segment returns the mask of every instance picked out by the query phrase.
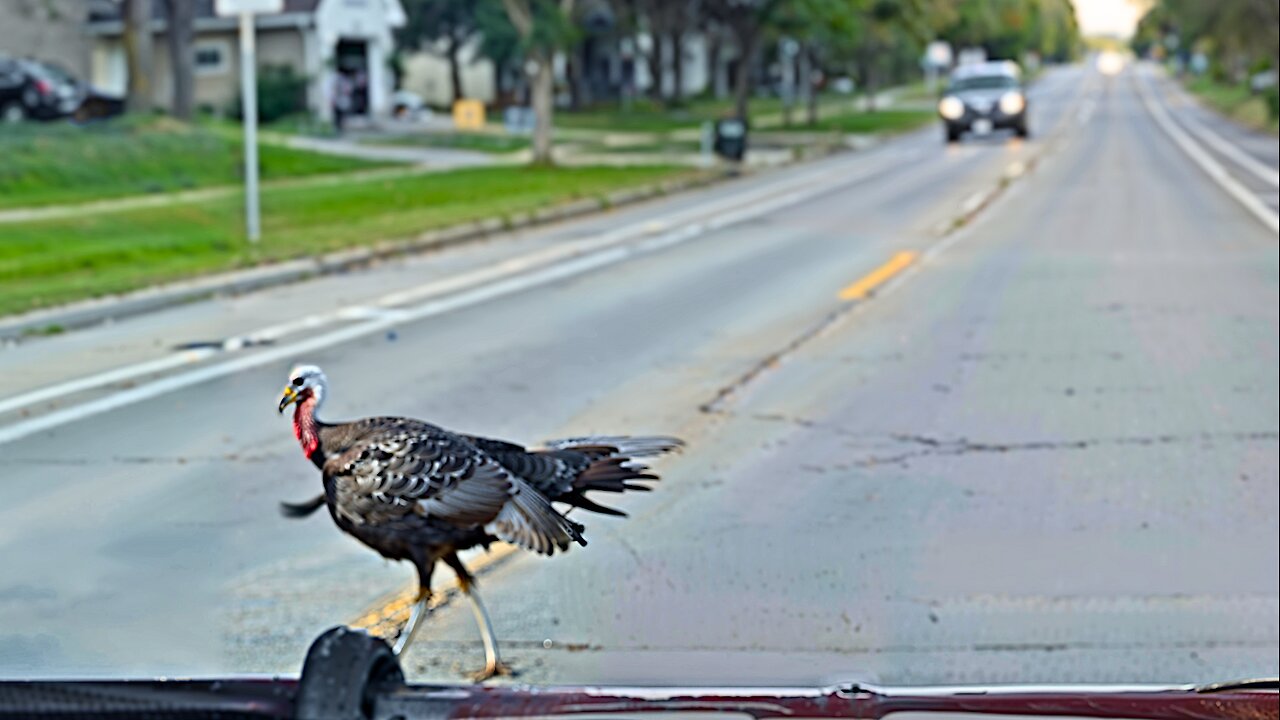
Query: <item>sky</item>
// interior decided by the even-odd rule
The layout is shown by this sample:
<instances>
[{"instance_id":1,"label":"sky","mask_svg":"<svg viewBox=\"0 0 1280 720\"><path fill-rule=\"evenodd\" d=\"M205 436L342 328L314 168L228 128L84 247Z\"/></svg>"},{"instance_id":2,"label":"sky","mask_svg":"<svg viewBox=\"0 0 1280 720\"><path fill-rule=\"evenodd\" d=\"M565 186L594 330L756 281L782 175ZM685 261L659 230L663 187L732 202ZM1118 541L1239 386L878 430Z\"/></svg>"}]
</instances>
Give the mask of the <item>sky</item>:
<instances>
[{"instance_id":1,"label":"sky","mask_svg":"<svg viewBox=\"0 0 1280 720\"><path fill-rule=\"evenodd\" d=\"M1137 22L1151 2L1142 0L1074 0L1077 15L1081 31L1084 35L1115 35L1126 38L1132 35Z\"/></svg>"}]
</instances>

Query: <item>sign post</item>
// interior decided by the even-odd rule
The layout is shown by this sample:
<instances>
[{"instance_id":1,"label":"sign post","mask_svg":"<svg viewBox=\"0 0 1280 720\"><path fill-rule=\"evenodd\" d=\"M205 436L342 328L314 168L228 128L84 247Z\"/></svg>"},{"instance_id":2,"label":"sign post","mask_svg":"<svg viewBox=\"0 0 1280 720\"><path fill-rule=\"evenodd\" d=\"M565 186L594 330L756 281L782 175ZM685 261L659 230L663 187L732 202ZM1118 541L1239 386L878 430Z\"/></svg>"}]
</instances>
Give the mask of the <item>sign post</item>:
<instances>
[{"instance_id":1,"label":"sign post","mask_svg":"<svg viewBox=\"0 0 1280 720\"><path fill-rule=\"evenodd\" d=\"M218 15L239 17L242 125L244 134L244 165L246 234L249 242L257 242L261 236L258 180L259 180L257 133L255 15L259 13L275 13L283 10L283 0L217 0L215 9Z\"/></svg>"}]
</instances>

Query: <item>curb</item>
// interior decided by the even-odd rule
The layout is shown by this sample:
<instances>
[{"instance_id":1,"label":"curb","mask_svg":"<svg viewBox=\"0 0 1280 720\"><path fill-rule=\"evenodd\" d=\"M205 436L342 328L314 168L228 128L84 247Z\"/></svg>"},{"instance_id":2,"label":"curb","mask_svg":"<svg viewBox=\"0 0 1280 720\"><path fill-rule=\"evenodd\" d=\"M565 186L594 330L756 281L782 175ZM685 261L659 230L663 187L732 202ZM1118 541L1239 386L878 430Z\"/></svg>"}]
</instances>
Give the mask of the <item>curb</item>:
<instances>
[{"instance_id":1,"label":"curb","mask_svg":"<svg viewBox=\"0 0 1280 720\"><path fill-rule=\"evenodd\" d=\"M554 206L481 221L473 221L421 233L407 240L377 242L366 246L177 282L118 295L86 300L0 319L0 343L11 343L34 336L55 335L212 297L231 296L359 268L383 259L441 249L515 230L586 216L654 198L710 185L740 176L743 171L729 167L704 172L694 177L617 190L599 197L577 199ZM781 163L777 167L819 159L847 149L863 150L880 143L876 141L850 148L832 147Z\"/></svg>"}]
</instances>

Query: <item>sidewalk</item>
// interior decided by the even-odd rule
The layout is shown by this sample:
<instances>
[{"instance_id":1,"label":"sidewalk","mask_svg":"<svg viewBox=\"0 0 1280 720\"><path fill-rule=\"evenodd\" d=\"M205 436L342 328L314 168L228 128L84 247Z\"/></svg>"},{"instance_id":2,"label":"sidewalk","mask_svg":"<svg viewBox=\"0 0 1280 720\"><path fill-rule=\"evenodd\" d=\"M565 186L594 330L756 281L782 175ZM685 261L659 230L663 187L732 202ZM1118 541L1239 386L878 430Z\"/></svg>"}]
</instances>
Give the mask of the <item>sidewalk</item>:
<instances>
[{"instance_id":1,"label":"sidewalk","mask_svg":"<svg viewBox=\"0 0 1280 720\"><path fill-rule=\"evenodd\" d=\"M300 136L282 136L277 141L290 148L326 154L375 161L388 161L409 163L435 170L442 170L498 164L503 156L468 150L360 143L346 138L320 138Z\"/></svg>"},{"instance_id":2,"label":"sidewalk","mask_svg":"<svg viewBox=\"0 0 1280 720\"><path fill-rule=\"evenodd\" d=\"M320 138L264 133L260 141L306 151L373 161L403 163L404 167L358 170L262 182L262 189L319 187L351 183L371 182L427 173L518 162L515 158L463 150L376 145L368 145L341 138ZM130 196L76 203L0 209L0 225L74 217L91 214L118 212L206 201L232 196L243 191L239 184L182 191Z\"/></svg>"}]
</instances>

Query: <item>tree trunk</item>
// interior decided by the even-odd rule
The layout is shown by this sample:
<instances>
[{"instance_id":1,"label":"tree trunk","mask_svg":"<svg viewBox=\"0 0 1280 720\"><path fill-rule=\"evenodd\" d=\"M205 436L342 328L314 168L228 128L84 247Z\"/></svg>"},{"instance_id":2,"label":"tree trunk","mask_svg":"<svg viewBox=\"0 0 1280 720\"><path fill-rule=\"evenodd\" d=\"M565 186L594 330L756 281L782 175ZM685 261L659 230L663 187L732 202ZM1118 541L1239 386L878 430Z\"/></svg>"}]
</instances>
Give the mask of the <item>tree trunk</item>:
<instances>
[{"instance_id":1,"label":"tree trunk","mask_svg":"<svg viewBox=\"0 0 1280 720\"><path fill-rule=\"evenodd\" d=\"M708 62L712 94L718 99L723 96L723 89L720 81L721 73L722 49L723 45L720 33L715 31L708 31Z\"/></svg>"},{"instance_id":2,"label":"tree trunk","mask_svg":"<svg viewBox=\"0 0 1280 720\"><path fill-rule=\"evenodd\" d=\"M166 0L167 20L167 41L172 81L171 114L180 120L190 120L194 112L194 53L193 44L194 4L185 0Z\"/></svg>"},{"instance_id":3,"label":"tree trunk","mask_svg":"<svg viewBox=\"0 0 1280 720\"><path fill-rule=\"evenodd\" d=\"M864 104L863 110L867 112L875 112L878 81L878 69L877 65L878 53L878 47L867 47L864 51L859 63L863 88Z\"/></svg>"},{"instance_id":4,"label":"tree trunk","mask_svg":"<svg viewBox=\"0 0 1280 720\"><path fill-rule=\"evenodd\" d=\"M549 165L553 163L552 150L553 104L554 82L552 60L550 56L544 53L533 55L537 68L534 75L532 86L532 105L535 117L535 124L533 138L533 160L535 164Z\"/></svg>"},{"instance_id":5,"label":"tree trunk","mask_svg":"<svg viewBox=\"0 0 1280 720\"><path fill-rule=\"evenodd\" d=\"M755 50L756 38L754 32L740 32L737 38L740 54L734 90L735 98L735 115L745 121L748 117L750 95L752 88L752 80L751 65Z\"/></svg>"},{"instance_id":6,"label":"tree trunk","mask_svg":"<svg viewBox=\"0 0 1280 720\"><path fill-rule=\"evenodd\" d=\"M447 57L449 63L450 79L452 91L452 99L455 103L465 97L462 84L459 55L461 42L451 34L450 35L446 49Z\"/></svg>"},{"instance_id":7,"label":"tree trunk","mask_svg":"<svg viewBox=\"0 0 1280 720\"><path fill-rule=\"evenodd\" d=\"M664 98L662 88L663 73L661 33L650 30L650 50L646 55L646 62L648 67L650 78L649 96L657 105L662 105Z\"/></svg>"},{"instance_id":8,"label":"tree trunk","mask_svg":"<svg viewBox=\"0 0 1280 720\"><path fill-rule=\"evenodd\" d=\"M681 104L683 97L684 64L683 39L683 31L677 28L670 32L668 41L671 52L671 62L673 81L672 96L675 105Z\"/></svg>"},{"instance_id":9,"label":"tree trunk","mask_svg":"<svg viewBox=\"0 0 1280 720\"><path fill-rule=\"evenodd\" d=\"M583 84L583 63L580 53L574 49L565 53L565 67L566 79L568 83L570 109L575 110L581 110L585 101L585 96Z\"/></svg>"},{"instance_id":10,"label":"tree trunk","mask_svg":"<svg viewBox=\"0 0 1280 720\"><path fill-rule=\"evenodd\" d=\"M153 107L152 84L153 50L150 24L151 16L151 0L124 0L123 10L124 24L124 40L128 73L126 107L131 112L147 112Z\"/></svg>"},{"instance_id":11,"label":"tree trunk","mask_svg":"<svg viewBox=\"0 0 1280 720\"><path fill-rule=\"evenodd\" d=\"M817 62L812 48L807 48L803 57L803 82L806 90L807 110L807 124L812 127L818 123L818 91L814 81L814 68Z\"/></svg>"}]
</instances>

